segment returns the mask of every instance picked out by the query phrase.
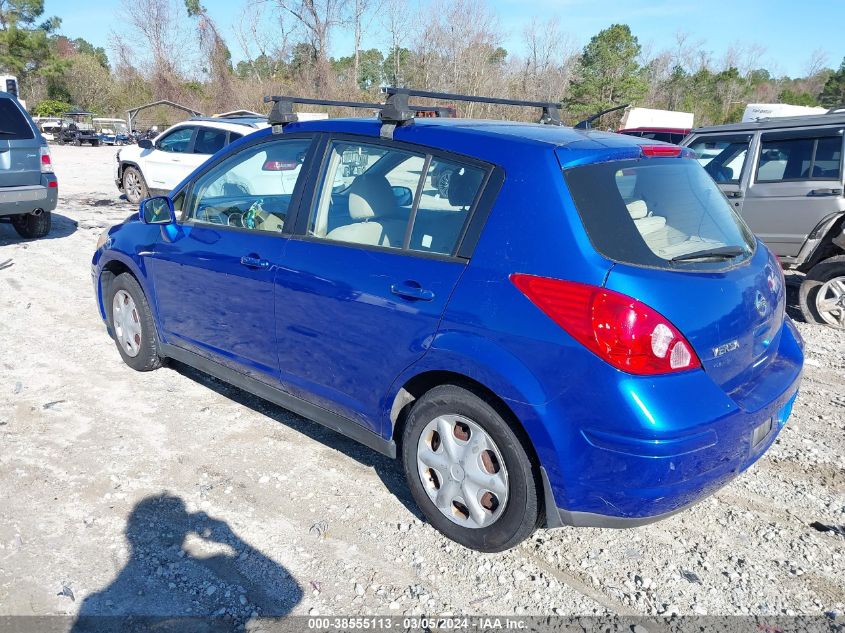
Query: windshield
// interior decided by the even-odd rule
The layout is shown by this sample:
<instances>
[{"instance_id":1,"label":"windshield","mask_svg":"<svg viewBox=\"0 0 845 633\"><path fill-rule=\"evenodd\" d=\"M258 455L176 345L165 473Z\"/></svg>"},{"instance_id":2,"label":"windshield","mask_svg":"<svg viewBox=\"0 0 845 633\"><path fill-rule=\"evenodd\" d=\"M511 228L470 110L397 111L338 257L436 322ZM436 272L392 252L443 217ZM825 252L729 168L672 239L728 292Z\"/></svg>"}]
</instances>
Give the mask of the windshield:
<instances>
[{"instance_id":1,"label":"windshield","mask_svg":"<svg viewBox=\"0 0 845 633\"><path fill-rule=\"evenodd\" d=\"M753 235L733 210L714 182L695 160L672 158L646 158L638 160L605 162L571 168L564 172L566 181L588 234L595 248L611 260L652 267L677 268L703 267L709 269L740 261L752 254L755 242Z\"/></svg>"}]
</instances>

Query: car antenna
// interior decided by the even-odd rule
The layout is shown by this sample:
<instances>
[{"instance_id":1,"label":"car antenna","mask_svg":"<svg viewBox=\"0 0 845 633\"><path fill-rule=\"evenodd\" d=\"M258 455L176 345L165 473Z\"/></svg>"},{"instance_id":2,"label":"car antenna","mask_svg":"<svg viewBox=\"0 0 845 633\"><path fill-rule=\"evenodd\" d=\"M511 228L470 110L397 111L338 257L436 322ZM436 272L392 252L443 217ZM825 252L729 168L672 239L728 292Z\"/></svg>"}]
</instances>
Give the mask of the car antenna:
<instances>
[{"instance_id":1,"label":"car antenna","mask_svg":"<svg viewBox=\"0 0 845 633\"><path fill-rule=\"evenodd\" d=\"M592 129L592 122L609 113L629 107L630 104L625 104L616 106L600 111L577 123L574 127L576 129L587 130Z\"/></svg>"}]
</instances>

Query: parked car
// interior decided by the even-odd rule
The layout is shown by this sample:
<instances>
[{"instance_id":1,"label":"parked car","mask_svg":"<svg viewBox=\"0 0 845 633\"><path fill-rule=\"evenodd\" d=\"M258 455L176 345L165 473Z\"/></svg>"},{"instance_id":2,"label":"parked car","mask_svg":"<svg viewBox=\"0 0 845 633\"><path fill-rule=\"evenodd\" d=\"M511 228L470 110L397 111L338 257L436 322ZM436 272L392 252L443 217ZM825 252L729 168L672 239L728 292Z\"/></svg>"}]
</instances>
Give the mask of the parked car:
<instances>
[{"instance_id":1,"label":"parked car","mask_svg":"<svg viewBox=\"0 0 845 633\"><path fill-rule=\"evenodd\" d=\"M62 127L59 132L57 140L59 144L63 145L68 144L78 146L85 144L89 144L93 147L100 145L100 140L93 123L94 113L79 110L75 110L63 114Z\"/></svg>"},{"instance_id":2,"label":"parked car","mask_svg":"<svg viewBox=\"0 0 845 633\"><path fill-rule=\"evenodd\" d=\"M51 213L57 205L58 186L48 146L31 117L21 106L15 96L5 92L0 92L0 221L10 222L20 236L31 239L47 236L51 227Z\"/></svg>"},{"instance_id":3,"label":"parked car","mask_svg":"<svg viewBox=\"0 0 845 633\"><path fill-rule=\"evenodd\" d=\"M830 114L770 119L695 129L683 144L695 151L701 163L752 229L778 256L783 266L805 273L799 292L800 307L805 320L845 329L845 201L843 181L843 131L845 113L832 110Z\"/></svg>"},{"instance_id":4,"label":"parked car","mask_svg":"<svg viewBox=\"0 0 845 633\"><path fill-rule=\"evenodd\" d=\"M391 457L400 457L413 498L434 527L465 546L484 551L502 551L524 540L538 526L635 527L673 514L725 485L766 452L787 420L798 390L803 360L801 337L786 314L784 280L776 258L747 228L688 149L615 134L536 124L428 118L407 122L410 112L388 103L380 120L364 119L294 122L289 108L274 107L282 122L232 143L182 181L169 196L145 199L138 214L104 232L92 259L92 277L98 308L124 362L138 371L154 370L169 358L183 362L333 429ZM442 164L453 170L446 199L424 184Z\"/></svg>"},{"instance_id":5,"label":"parked car","mask_svg":"<svg viewBox=\"0 0 845 633\"><path fill-rule=\"evenodd\" d=\"M116 155L115 182L119 190L124 192L129 202L136 203L150 195L167 193L211 156L232 142L256 130L268 125L265 117L232 116L228 117L199 117L174 125L152 139L140 138L138 144L121 149Z\"/></svg>"}]
</instances>

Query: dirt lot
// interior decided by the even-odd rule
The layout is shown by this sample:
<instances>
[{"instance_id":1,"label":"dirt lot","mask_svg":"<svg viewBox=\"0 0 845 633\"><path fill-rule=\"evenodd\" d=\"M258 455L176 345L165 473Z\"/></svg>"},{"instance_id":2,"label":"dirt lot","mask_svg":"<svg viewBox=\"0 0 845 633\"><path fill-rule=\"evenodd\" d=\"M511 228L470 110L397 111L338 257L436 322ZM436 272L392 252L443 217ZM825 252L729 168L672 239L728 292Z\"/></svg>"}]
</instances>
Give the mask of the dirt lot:
<instances>
[{"instance_id":1,"label":"dirt lot","mask_svg":"<svg viewBox=\"0 0 845 633\"><path fill-rule=\"evenodd\" d=\"M815 530L810 523L845 525L845 334L799 323L807 344L806 378L792 418L772 450L744 475L710 499L667 521L627 531L569 529L541 532L515 550L501 555L481 555L449 542L420 520L395 463L290 413L191 370L177 367L141 375L124 366L96 313L89 263L100 230L133 212L112 183L113 148L55 147L53 153L60 184L60 198L50 238L26 243L6 224L0 224L0 262L12 260L0 273L0 615L104 613L232 614L241 619L268 614L536 613L547 614L840 614L845 608L845 536Z\"/></svg>"}]
</instances>

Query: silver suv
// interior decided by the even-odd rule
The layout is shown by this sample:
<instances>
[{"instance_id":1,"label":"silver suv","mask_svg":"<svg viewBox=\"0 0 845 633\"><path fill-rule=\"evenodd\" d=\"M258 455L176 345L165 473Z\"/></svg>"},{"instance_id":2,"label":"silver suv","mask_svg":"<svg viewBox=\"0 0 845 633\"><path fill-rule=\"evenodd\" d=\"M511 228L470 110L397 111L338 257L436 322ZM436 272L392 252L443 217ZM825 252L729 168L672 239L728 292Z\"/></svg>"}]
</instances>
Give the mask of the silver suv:
<instances>
[{"instance_id":1,"label":"silver suv","mask_svg":"<svg viewBox=\"0 0 845 633\"><path fill-rule=\"evenodd\" d=\"M743 123L697 128L681 143L696 151L699 160L749 226L779 257L784 267L806 273L799 292L801 310L807 320L845 329L845 201L843 181L843 131L845 127L845 111L840 107L822 115L769 119Z\"/></svg>"},{"instance_id":2,"label":"silver suv","mask_svg":"<svg viewBox=\"0 0 845 633\"><path fill-rule=\"evenodd\" d=\"M51 225L51 213L56 207L58 189L48 146L32 119L13 95L0 91L0 221L10 221L20 236L32 239L48 235Z\"/></svg>"}]
</instances>

